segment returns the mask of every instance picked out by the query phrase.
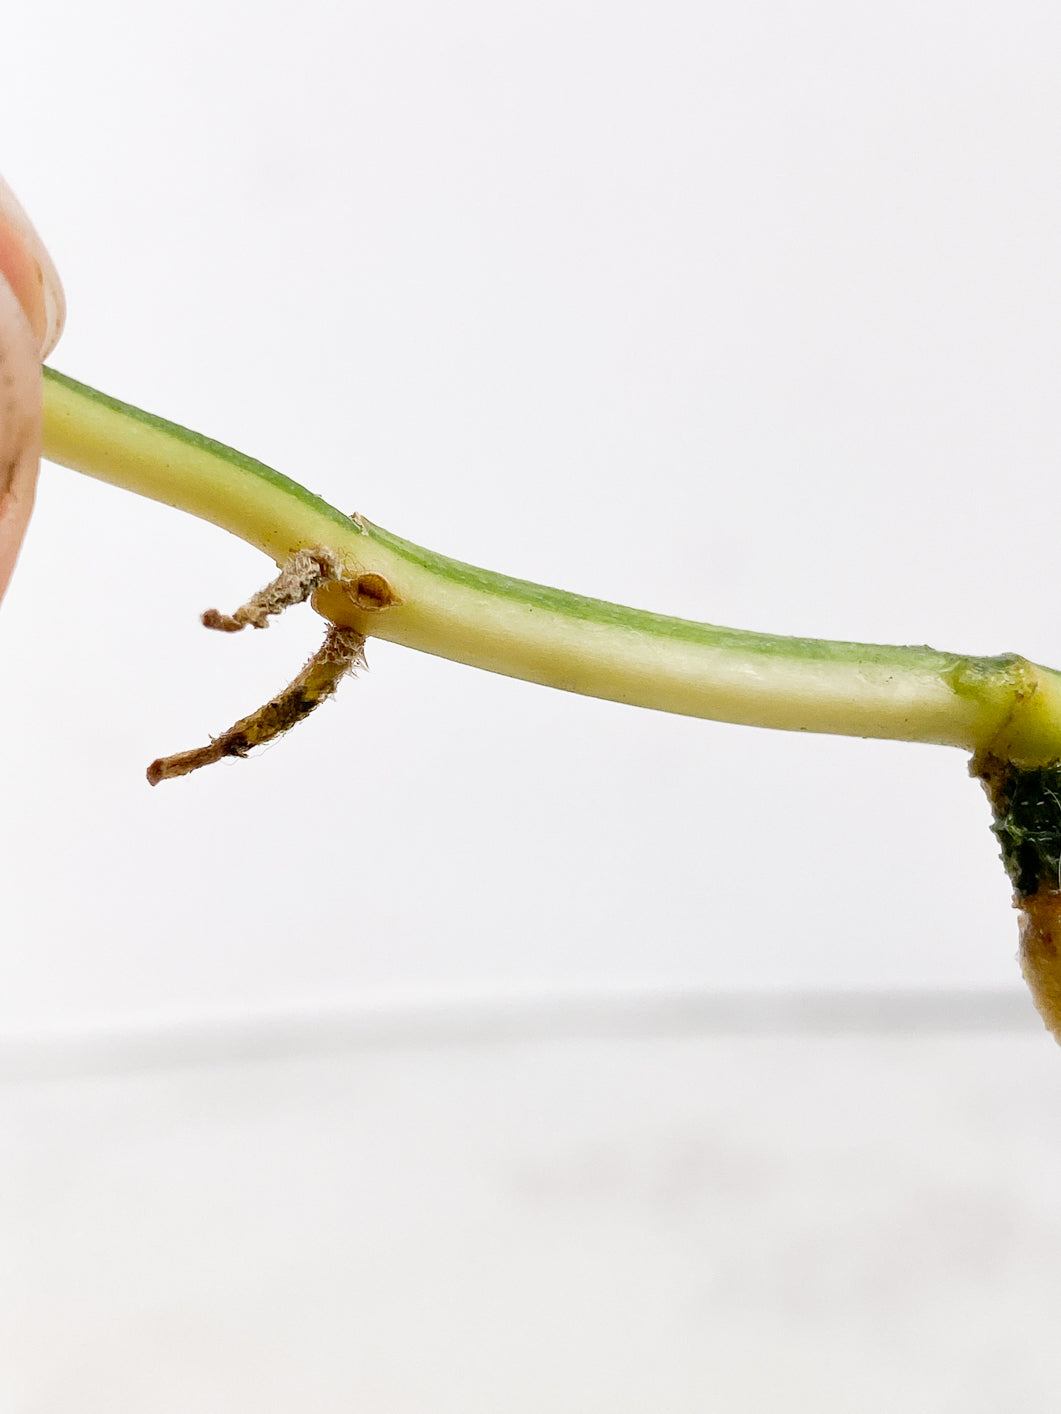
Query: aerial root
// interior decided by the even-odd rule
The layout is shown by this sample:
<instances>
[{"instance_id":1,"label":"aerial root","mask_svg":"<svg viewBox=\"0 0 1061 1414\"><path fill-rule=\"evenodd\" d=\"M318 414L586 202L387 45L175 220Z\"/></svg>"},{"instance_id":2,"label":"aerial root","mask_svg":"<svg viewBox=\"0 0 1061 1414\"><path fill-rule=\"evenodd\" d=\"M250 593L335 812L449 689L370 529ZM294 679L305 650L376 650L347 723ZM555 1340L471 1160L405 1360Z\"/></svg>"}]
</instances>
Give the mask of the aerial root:
<instances>
[{"instance_id":1,"label":"aerial root","mask_svg":"<svg viewBox=\"0 0 1061 1414\"><path fill-rule=\"evenodd\" d=\"M228 757L245 757L252 748L268 743L290 729L334 693L343 676L364 664L364 636L354 629L330 626L323 644L284 691L204 747L156 759L146 771L150 785L181 776ZM205 627L225 632L236 632L248 625L265 629L270 617L308 599L321 585L341 578L342 568L338 555L323 546L297 551L282 567L278 576L230 616L211 608L201 616Z\"/></svg>"},{"instance_id":2,"label":"aerial root","mask_svg":"<svg viewBox=\"0 0 1061 1414\"><path fill-rule=\"evenodd\" d=\"M331 625L323 644L288 687L258 710L237 722L227 731L204 747L156 759L147 769L147 780L152 785L187 774L228 757L245 757L253 748L270 742L294 726L334 693L343 677L365 664L364 651L365 637L355 630Z\"/></svg>"},{"instance_id":3,"label":"aerial root","mask_svg":"<svg viewBox=\"0 0 1061 1414\"><path fill-rule=\"evenodd\" d=\"M323 546L296 552L283 566L278 576L231 615L224 614L215 609L209 609L201 615L202 624L207 628L224 632L237 632L248 625L261 629L268 627L268 618L305 601L324 583L341 578L341 564L337 555Z\"/></svg>"}]
</instances>

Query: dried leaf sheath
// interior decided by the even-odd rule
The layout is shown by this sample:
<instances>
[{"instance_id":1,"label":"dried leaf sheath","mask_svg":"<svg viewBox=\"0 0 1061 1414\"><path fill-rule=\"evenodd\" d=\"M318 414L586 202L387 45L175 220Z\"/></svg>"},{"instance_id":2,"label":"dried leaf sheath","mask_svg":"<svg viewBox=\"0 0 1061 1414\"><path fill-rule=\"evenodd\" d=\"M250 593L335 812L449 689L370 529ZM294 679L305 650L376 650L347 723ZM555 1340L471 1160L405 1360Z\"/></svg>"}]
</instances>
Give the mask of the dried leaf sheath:
<instances>
[{"instance_id":1,"label":"dried leaf sheath","mask_svg":"<svg viewBox=\"0 0 1061 1414\"><path fill-rule=\"evenodd\" d=\"M229 757L244 757L255 747L266 744L294 726L334 693L339 683L346 674L364 664L364 636L354 630L331 626L322 646L288 687L257 711L241 720L205 747L157 759L147 769L147 779L151 785L186 774Z\"/></svg>"}]
</instances>

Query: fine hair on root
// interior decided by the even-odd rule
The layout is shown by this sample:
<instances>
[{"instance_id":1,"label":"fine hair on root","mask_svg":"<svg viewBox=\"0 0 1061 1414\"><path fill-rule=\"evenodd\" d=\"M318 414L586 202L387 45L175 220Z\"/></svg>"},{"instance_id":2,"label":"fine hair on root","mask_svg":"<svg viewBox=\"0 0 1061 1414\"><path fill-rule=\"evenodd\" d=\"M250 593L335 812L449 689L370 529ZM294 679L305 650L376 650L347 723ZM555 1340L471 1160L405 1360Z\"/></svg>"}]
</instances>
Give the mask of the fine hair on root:
<instances>
[{"instance_id":1,"label":"fine hair on root","mask_svg":"<svg viewBox=\"0 0 1061 1414\"><path fill-rule=\"evenodd\" d=\"M297 677L279 694L252 714L240 720L207 746L157 759L147 768L147 781L153 786L162 781L182 776L228 757L244 757L254 748L272 741L293 727L333 694L344 676L365 665L364 636L354 629L329 626L322 648L311 657Z\"/></svg>"}]
</instances>

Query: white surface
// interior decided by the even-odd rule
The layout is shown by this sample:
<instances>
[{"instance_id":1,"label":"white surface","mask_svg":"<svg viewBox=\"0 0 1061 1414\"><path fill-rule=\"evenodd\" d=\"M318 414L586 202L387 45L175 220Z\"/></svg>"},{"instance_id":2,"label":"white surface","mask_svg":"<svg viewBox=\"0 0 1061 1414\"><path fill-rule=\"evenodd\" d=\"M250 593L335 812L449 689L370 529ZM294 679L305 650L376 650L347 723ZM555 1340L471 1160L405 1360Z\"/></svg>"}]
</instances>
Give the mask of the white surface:
<instances>
[{"instance_id":1,"label":"white surface","mask_svg":"<svg viewBox=\"0 0 1061 1414\"><path fill-rule=\"evenodd\" d=\"M353 1024L346 1053L156 1069L156 1065L0 1085L1 1408L23 1414L183 1414L201 1410L391 1414L590 1414L811 1412L1053 1414L1061 1365L1057 1346L1061 1069L1035 1030L962 1034L631 1035L490 1037L411 1045L397 1013L371 1021L366 1045Z\"/></svg>"}]
</instances>

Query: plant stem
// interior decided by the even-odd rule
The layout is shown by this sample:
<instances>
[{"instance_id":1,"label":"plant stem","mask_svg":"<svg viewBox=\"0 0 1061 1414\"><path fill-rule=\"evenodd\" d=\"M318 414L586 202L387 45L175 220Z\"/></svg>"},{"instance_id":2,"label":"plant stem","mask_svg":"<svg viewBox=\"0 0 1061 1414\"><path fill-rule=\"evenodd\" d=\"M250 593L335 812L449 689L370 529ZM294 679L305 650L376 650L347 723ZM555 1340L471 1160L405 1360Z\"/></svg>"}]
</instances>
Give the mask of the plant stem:
<instances>
[{"instance_id":1,"label":"plant stem","mask_svg":"<svg viewBox=\"0 0 1061 1414\"><path fill-rule=\"evenodd\" d=\"M44 456L53 461L189 512L239 536L283 564L298 551L323 547L339 557L344 578L317 591L313 606L336 625L474 666L561 689L655 709L747 725L952 745L1034 766L1061 759L1061 675L1015 656L976 658L919 647L892 647L775 636L684 621L560 591L475 568L413 545L358 517L345 515L282 474L232 449L44 369Z\"/></svg>"}]
</instances>

